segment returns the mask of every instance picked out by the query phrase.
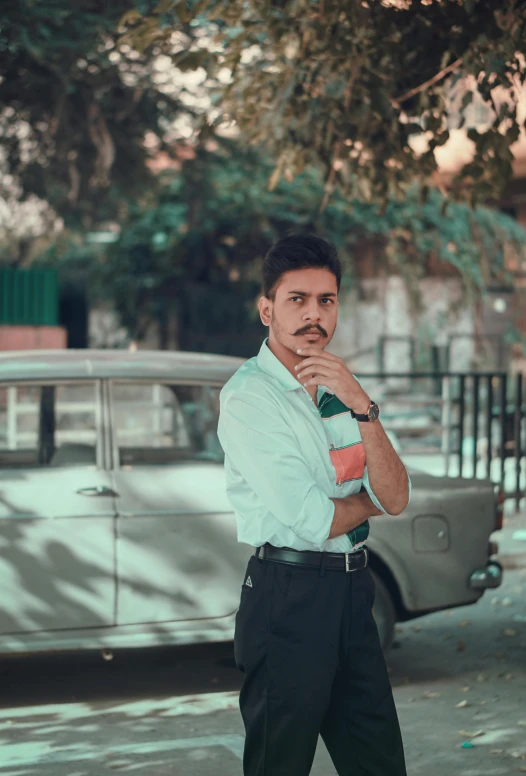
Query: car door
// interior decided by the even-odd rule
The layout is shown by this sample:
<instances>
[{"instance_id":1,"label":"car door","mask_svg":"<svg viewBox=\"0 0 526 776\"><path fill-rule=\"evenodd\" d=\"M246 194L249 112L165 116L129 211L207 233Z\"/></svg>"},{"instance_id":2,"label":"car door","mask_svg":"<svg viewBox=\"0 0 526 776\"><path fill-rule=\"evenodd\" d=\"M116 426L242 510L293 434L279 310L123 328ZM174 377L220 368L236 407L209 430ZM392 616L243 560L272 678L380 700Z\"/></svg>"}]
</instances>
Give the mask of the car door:
<instances>
[{"instance_id":1,"label":"car door","mask_svg":"<svg viewBox=\"0 0 526 776\"><path fill-rule=\"evenodd\" d=\"M96 380L83 382L37 383L30 382L0 385L0 634L107 626L114 623L115 593L114 557L115 505L109 472L103 468L104 426L100 384Z\"/></svg>"},{"instance_id":2,"label":"car door","mask_svg":"<svg viewBox=\"0 0 526 776\"><path fill-rule=\"evenodd\" d=\"M118 583L117 621L119 625L146 622L152 623L223 617L237 610L242 577L251 548L237 543L235 518L226 497L222 453L216 433L219 403L219 387L210 385L182 385L157 382L126 381L112 383L112 426L114 433L114 455L117 462L114 474L115 489L118 493L117 563Z\"/></svg>"}]
</instances>

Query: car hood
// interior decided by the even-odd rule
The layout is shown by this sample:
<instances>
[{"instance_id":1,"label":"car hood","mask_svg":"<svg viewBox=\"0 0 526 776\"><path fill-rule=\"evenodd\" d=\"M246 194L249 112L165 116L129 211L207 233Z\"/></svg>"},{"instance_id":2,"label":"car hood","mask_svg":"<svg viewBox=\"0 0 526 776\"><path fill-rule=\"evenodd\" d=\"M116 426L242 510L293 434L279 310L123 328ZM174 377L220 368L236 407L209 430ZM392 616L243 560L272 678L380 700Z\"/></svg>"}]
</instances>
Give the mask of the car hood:
<instances>
[{"instance_id":1,"label":"car hood","mask_svg":"<svg viewBox=\"0 0 526 776\"><path fill-rule=\"evenodd\" d=\"M434 476L411 467L406 467L410 476L413 488L416 488L428 491L444 491L444 489L457 492L462 491L468 494L481 493L481 491L494 493L495 484L490 480L485 478L481 479L471 478L454 477Z\"/></svg>"}]
</instances>

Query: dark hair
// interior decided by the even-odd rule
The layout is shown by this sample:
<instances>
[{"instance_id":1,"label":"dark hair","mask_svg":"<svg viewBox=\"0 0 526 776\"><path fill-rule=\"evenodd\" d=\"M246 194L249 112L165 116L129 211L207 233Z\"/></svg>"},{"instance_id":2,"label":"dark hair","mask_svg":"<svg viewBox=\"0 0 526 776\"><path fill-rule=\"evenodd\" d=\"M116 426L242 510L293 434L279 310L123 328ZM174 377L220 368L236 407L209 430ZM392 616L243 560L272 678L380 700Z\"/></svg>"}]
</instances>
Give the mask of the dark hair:
<instances>
[{"instance_id":1,"label":"dark hair","mask_svg":"<svg viewBox=\"0 0 526 776\"><path fill-rule=\"evenodd\" d=\"M289 271L308 268L325 268L335 275L339 292L342 271L340 261L335 247L324 239L312 234L298 234L288 236L279 240L268 251L263 261L262 273L263 285L262 294L268 298L274 300L276 288L282 276Z\"/></svg>"}]
</instances>

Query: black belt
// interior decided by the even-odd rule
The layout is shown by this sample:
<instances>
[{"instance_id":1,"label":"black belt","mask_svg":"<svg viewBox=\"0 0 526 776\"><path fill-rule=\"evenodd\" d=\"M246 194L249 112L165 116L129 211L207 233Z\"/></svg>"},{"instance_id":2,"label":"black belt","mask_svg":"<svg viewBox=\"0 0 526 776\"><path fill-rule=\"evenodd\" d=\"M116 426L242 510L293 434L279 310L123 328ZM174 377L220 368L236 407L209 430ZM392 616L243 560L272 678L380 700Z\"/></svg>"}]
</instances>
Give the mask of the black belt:
<instances>
[{"instance_id":1,"label":"black belt","mask_svg":"<svg viewBox=\"0 0 526 776\"><path fill-rule=\"evenodd\" d=\"M300 551L289 548L280 548L267 544L256 549L256 555L261 559L315 568L321 568L323 558L323 567L328 570L336 570L348 572L366 569L368 562L368 549L365 547L354 552L340 553L309 551Z\"/></svg>"}]
</instances>

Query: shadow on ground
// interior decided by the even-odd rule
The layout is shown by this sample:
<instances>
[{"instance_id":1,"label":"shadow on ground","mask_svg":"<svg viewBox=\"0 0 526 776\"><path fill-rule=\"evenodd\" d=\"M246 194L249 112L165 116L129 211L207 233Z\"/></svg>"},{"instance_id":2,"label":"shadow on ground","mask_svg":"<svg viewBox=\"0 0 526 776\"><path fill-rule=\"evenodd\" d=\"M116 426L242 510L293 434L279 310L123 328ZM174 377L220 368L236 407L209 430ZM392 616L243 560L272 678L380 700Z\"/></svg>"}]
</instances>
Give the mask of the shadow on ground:
<instances>
[{"instance_id":1,"label":"shadow on ground","mask_svg":"<svg viewBox=\"0 0 526 776\"><path fill-rule=\"evenodd\" d=\"M117 651L111 661L104 661L100 652L8 658L0 661L1 708L54 703L111 701L233 691L240 689L242 676L235 668L232 642L224 643ZM399 626L394 647L387 659L391 680L394 687L410 683L422 684L490 671L505 680L524 671L524 656L526 649L526 570L508 572L506 585L497 591L487 593L477 604L427 616Z\"/></svg>"}]
</instances>

